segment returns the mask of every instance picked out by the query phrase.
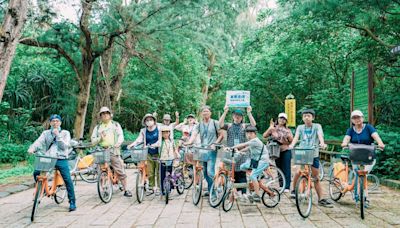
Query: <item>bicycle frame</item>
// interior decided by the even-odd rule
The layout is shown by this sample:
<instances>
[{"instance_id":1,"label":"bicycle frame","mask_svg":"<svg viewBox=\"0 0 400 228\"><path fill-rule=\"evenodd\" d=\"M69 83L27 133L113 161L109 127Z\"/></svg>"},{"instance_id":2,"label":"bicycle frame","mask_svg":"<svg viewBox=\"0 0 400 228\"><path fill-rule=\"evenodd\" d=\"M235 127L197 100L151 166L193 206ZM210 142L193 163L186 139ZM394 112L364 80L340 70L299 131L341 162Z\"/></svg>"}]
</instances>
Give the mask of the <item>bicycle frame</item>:
<instances>
[{"instance_id":1,"label":"bicycle frame","mask_svg":"<svg viewBox=\"0 0 400 228\"><path fill-rule=\"evenodd\" d=\"M355 178L353 179L351 184L350 185L348 184L349 180L349 166L347 160L345 163L345 168L339 171L339 173L341 172L345 172L345 179L344 183L341 184L342 189L343 188L341 192L343 194L347 193L347 192L355 190L356 182L355 183L356 178L358 180L357 176L365 176L368 174L368 171L365 171L363 165L360 166L360 170L356 170L356 172L357 174ZM366 177L363 188L367 191L367 185L368 187L367 179ZM355 195L357 195L356 193Z\"/></svg>"},{"instance_id":2,"label":"bicycle frame","mask_svg":"<svg viewBox=\"0 0 400 228\"><path fill-rule=\"evenodd\" d=\"M59 171L57 170L55 170L52 186L49 189L48 180L48 172L41 172L40 175L37 176L37 181L35 185L35 189L34 194L39 190L40 192L40 197L44 197L43 196L44 191L48 197L53 196L56 192L56 187L64 184L64 181ZM37 188L38 183L40 180L43 184L41 189L38 189Z\"/></svg>"},{"instance_id":3,"label":"bicycle frame","mask_svg":"<svg viewBox=\"0 0 400 228\"><path fill-rule=\"evenodd\" d=\"M112 182L114 185L117 184L119 179L117 174L114 173L111 169L110 165L107 163L103 163L105 164L100 165L100 170L102 171L106 171L108 175L108 177Z\"/></svg>"}]
</instances>

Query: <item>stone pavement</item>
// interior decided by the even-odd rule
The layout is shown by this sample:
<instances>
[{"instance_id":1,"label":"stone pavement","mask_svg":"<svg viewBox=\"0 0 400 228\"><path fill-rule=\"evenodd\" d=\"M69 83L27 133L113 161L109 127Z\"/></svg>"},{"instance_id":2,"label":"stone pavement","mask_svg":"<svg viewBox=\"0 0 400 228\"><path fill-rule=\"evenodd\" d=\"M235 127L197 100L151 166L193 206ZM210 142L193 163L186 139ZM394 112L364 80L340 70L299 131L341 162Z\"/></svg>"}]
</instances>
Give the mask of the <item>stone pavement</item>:
<instances>
[{"instance_id":1,"label":"stone pavement","mask_svg":"<svg viewBox=\"0 0 400 228\"><path fill-rule=\"evenodd\" d=\"M226 213L221 208L215 209L210 207L206 198L203 199L199 206L193 206L191 199L191 189L179 197L175 191L172 198L168 205L157 196L148 197L141 205L132 198L123 197L120 191L116 190L110 203L106 204L102 203L97 194L96 184L90 184L78 181L76 188L78 210L69 214L67 201L60 205L55 204L53 200L45 197L40 204L34 224L29 221L32 207L33 189L14 194L0 199L0 227L87 227L91 226L102 227L205 227L209 228L220 227L322 227L400 227L400 191L382 187L380 194L370 194L371 207L367 211L365 220L360 220L359 211L355 206L350 194L336 203L334 208L324 208L314 204L311 216L305 220L300 217L293 200L289 199L287 194L282 195L281 202L276 208L270 209L261 204L253 205L236 204L230 212ZM129 186L132 190L134 185L133 176L133 169L127 170L129 178ZM325 181L324 186L327 190L327 182Z\"/></svg>"}]
</instances>

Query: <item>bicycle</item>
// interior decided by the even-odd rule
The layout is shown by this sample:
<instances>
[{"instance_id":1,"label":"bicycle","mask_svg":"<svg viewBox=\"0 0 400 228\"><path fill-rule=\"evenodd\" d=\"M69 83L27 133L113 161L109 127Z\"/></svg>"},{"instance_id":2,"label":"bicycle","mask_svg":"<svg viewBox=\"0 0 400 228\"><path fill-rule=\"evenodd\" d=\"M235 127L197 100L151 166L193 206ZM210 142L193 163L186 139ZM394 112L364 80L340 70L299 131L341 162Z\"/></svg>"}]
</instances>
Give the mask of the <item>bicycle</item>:
<instances>
[{"instance_id":1,"label":"bicycle","mask_svg":"<svg viewBox=\"0 0 400 228\"><path fill-rule=\"evenodd\" d=\"M214 208L218 207L222 202L227 188L226 184L227 182L227 177L229 173L229 171L225 166L224 162L220 162L219 167L218 165L218 170L215 175L213 181L212 185L210 189L209 197L209 201L210 205ZM225 147L220 144L213 144L217 147ZM223 157L222 160L224 161Z\"/></svg>"},{"instance_id":2,"label":"bicycle","mask_svg":"<svg viewBox=\"0 0 400 228\"><path fill-rule=\"evenodd\" d=\"M113 192L113 185L118 185L119 189L122 190L122 188L119 184L119 180L117 175L115 173L110 164L111 160L111 151L113 148L104 149L102 148L96 148L93 152L94 159L96 164L98 164L98 173L97 186L98 194L102 202L109 203L111 200Z\"/></svg>"},{"instance_id":3,"label":"bicycle","mask_svg":"<svg viewBox=\"0 0 400 228\"><path fill-rule=\"evenodd\" d=\"M131 152L131 160L136 163L137 163L137 167L138 171L135 174L136 178L136 182L135 186L136 190L136 198L138 202L139 203L143 202L145 193L149 191L148 179L147 174L147 163L148 147L134 147L128 150L132 151Z\"/></svg>"},{"instance_id":4,"label":"bicycle","mask_svg":"<svg viewBox=\"0 0 400 228\"><path fill-rule=\"evenodd\" d=\"M365 217L366 198L365 196L368 191L368 182L367 178L368 172L365 168L366 165L371 165L375 156L375 151L376 149L374 145L350 144L349 143L349 147L343 150L349 150L350 152L349 156L343 155L340 157L345 164L344 168L339 170L336 174L333 171L329 183L329 193L332 200L337 201L349 191L353 191L353 199L355 200L356 204L360 203L360 210L361 218L364 219ZM360 167L355 169L355 176L349 185L349 163L352 163L352 165L357 165Z\"/></svg>"},{"instance_id":5,"label":"bicycle","mask_svg":"<svg viewBox=\"0 0 400 228\"><path fill-rule=\"evenodd\" d=\"M235 166L236 162L235 153L240 153L229 147L225 147L224 157L223 158L224 162L231 164L231 170L229 174L229 178L227 180L227 189L222 202L222 207L225 212L227 212L231 210L236 199L235 195L237 192L237 188L246 188L250 186L250 191L252 188L252 184L248 182L246 183L235 183ZM280 200L280 195L278 190L269 186L270 181L267 180L260 175L258 178L258 182L260 187L263 191L262 197L261 198L264 205L269 208L272 208L279 204Z\"/></svg>"},{"instance_id":6,"label":"bicycle","mask_svg":"<svg viewBox=\"0 0 400 228\"><path fill-rule=\"evenodd\" d=\"M64 200L66 195L66 188L62 177L59 171L55 170L52 183L49 188L49 180L50 174L55 168L58 158L45 156L36 154L35 159L35 170L41 171L37 178L34 193L34 198L32 211L31 216L31 220L33 223L34 218L37 213L37 209L40 202L44 195L48 197L53 197L55 202L60 205Z\"/></svg>"},{"instance_id":7,"label":"bicycle","mask_svg":"<svg viewBox=\"0 0 400 228\"><path fill-rule=\"evenodd\" d=\"M309 217L312 207L312 183L317 181L317 179L311 176L311 165L313 164L314 154L314 148L303 148L297 147L292 150L293 155L294 159L294 163L301 166L299 172L300 176L296 184L295 190L295 194L296 206L299 213L303 218ZM307 206L304 209L303 206Z\"/></svg>"},{"instance_id":8,"label":"bicycle","mask_svg":"<svg viewBox=\"0 0 400 228\"><path fill-rule=\"evenodd\" d=\"M275 165L271 163L270 164L267 172L265 172L266 176L268 176L273 182L270 183L271 185L272 186L278 190L281 195L284 192L286 184L286 179L284 174L282 170ZM274 141L273 142L271 136L268 141L267 146L268 150L271 160L275 161L276 159L280 157L280 147L277 142Z\"/></svg>"},{"instance_id":9,"label":"bicycle","mask_svg":"<svg viewBox=\"0 0 400 228\"><path fill-rule=\"evenodd\" d=\"M194 169L193 182L193 189L192 200L194 205L198 205L200 201L202 193L203 182L204 178L203 173L203 165L200 163L206 162L210 159L208 154L210 151L214 151L214 149L207 147L197 147L193 146L193 159L195 163Z\"/></svg>"},{"instance_id":10,"label":"bicycle","mask_svg":"<svg viewBox=\"0 0 400 228\"><path fill-rule=\"evenodd\" d=\"M82 180L88 183L96 183L98 178L97 166L98 166L94 161L94 157L90 153L82 158L80 151L82 149L88 148L92 144L83 144L81 141L80 143L76 142L77 143L73 145L73 150L71 154L69 159L71 176L74 176L74 183L76 184L77 175L79 175Z\"/></svg>"},{"instance_id":11,"label":"bicycle","mask_svg":"<svg viewBox=\"0 0 400 228\"><path fill-rule=\"evenodd\" d=\"M168 204L169 200L169 196L171 192L171 191L174 187L177 191L179 195L183 194L185 189L185 187L183 175L179 170L172 170L172 173L166 171L166 174L163 183L163 188L165 196L165 203ZM160 165L163 164L167 167L172 166L173 160L161 160L160 158Z\"/></svg>"},{"instance_id":12,"label":"bicycle","mask_svg":"<svg viewBox=\"0 0 400 228\"><path fill-rule=\"evenodd\" d=\"M193 154L189 149L189 147L185 146L181 146L179 149L181 157L181 161L180 159L181 164L179 168L177 168L178 170L180 169L183 174L184 179L185 187L186 190L190 188L192 186L193 182Z\"/></svg>"}]
</instances>

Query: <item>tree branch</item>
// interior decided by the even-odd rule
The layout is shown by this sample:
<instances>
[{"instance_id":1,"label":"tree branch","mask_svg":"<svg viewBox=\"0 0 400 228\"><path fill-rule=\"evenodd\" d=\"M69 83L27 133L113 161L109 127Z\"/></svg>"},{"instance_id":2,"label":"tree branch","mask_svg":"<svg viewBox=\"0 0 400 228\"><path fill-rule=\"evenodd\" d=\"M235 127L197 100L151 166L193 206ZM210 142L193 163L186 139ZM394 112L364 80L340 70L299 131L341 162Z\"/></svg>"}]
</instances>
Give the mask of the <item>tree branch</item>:
<instances>
[{"instance_id":1,"label":"tree branch","mask_svg":"<svg viewBox=\"0 0 400 228\"><path fill-rule=\"evenodd\" d=\"M391 45L386 43L373 33L369 28L355 25L351 24L347 24L344 26L348 27L364 31L374 40L378 42L380 44L388 48L394 48L395 46L396 45Z\"/></svg>"},{"instance_id":2,"label":"tree branch","mask_svg":"<svg viewBox=\"0 0 400 228\"><path fill-rule=\"evenodd\" d=\"M170 3L172 4L166 5L155 10L148 15L144 18L135 24L135 26L137 26L141 24L148 19L156 14L160 12L164 9L168 8L168 7L173 5L177 2L179 1L177 0L175 0Z\"/></svg>"},{"instance_id":3,"label":"tree branch","mask_svg":"<svg viewBox=\"0 0 400 228\"><path fill-rule=\"evenodd\" d=\"M89 18L93 0L83 0L82 3L82 12L79 23L80 27L81 30L85 38L86 47L85 47L88 52L90 51L91 47L92 40L91 39L91 34L88 28Z\"/></svg>"}]
</instances>

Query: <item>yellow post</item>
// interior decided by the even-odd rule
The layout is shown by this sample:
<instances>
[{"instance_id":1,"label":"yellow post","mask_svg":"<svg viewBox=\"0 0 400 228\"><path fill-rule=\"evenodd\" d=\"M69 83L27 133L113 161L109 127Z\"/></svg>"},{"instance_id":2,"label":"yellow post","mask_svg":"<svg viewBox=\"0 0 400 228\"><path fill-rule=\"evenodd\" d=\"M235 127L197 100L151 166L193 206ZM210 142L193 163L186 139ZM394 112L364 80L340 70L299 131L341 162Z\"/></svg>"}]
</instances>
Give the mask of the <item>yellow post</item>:
<instances>
[{"instance_id":1,"label":"yellow post","mask_svg":"<svg viewBox=\"0 0 400 228\"><path fill-rule=\"evenodd\" d=\"M288 117L287 126L290 127L296 127L296 100L295 100L293 95L292 94L288 94L290 95L286 96L285 103L285 113L286 113Z\"/></svg>"}]
</instances>

